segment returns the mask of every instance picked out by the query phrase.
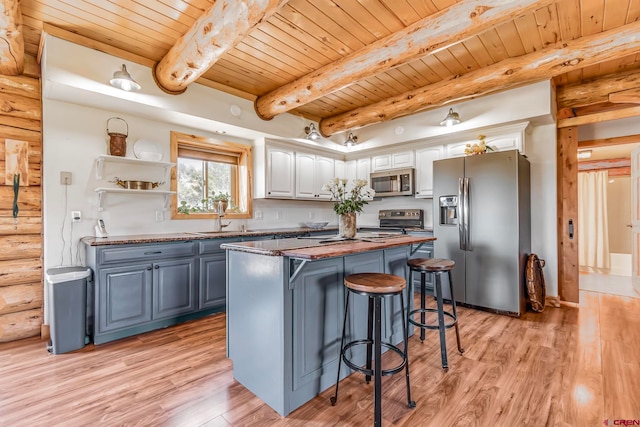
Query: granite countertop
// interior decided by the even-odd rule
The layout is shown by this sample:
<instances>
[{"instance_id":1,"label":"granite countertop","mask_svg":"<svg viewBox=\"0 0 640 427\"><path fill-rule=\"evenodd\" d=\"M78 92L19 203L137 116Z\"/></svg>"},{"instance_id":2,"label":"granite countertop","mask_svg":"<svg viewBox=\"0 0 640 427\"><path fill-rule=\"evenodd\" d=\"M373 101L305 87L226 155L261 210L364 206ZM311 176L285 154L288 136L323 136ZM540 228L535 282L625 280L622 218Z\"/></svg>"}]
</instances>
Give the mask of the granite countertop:
<instances>
[{"instance_id":1,"label":"granite countertop","mask_svg":"<svg viewBox=\"0 0 640 427\"><path fill-rule=\"evenodd\" d=\"M415 236L391 233L358 233L354 239L348 240L342 240L328 235L324 239L319 236L315 238L282 239L248 242L227 243L220 245L222 249L272 256L287 256L293 258L311 260L341 256L355 253L364 252L414 244L425 243L436 239L431 236Z\"/></svg>"},{"instance_id":2,"label":"granite countertop","mask_svg":"<svg viewBox=\"0 0 640 427\"><path fill-rule=\"evenodd\" d=\"M82 243L92 246L106 246L111 245L134 244L169 242L191 240L200 240L220 238L232 238L258 236L273 235L288 235L302 233L318 233L330 231L337 232L337 227L330 227L319 229L314 229L303 227L296 227L294 228L266 229L258 230L236 231L210 232L193 232L150 234L111 236L104 238L89 236L81 238Z\"/></svg>"}]
</instances>

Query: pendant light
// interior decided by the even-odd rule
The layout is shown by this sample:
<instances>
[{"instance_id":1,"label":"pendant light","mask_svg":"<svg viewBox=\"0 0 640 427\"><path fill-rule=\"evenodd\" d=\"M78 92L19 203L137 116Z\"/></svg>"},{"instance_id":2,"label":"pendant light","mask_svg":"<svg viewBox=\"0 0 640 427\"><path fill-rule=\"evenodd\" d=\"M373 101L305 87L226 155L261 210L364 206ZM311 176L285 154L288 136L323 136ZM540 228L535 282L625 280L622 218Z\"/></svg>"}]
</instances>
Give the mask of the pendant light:
<instances>
[{"instance_id":1,"label":"pendant light","mask_svg":"<svg viewBox=\"0 0 640 427\"><path fill-rule=\"evenodd\" d=\"M112 86L122 90L129 91L137 91L141 89L141 87L131 76L128 72L126 68L125 64L122 64L122 69L115 72L114 71L113 78L109 81Z\"/></svg>"},{"instance_id":2,"label":"pendant light","mask_svg":"<svg viewBox=\"0 0 640 427\"><path fill-rule=\"evenodd\" d=\"M440 122L441 127L442 126L447 126L447 127L459 124L461 121L458 113L454 112L455 111L451 108L450 108L448 113L444 120Z\"/></svg>"}]
</instances>

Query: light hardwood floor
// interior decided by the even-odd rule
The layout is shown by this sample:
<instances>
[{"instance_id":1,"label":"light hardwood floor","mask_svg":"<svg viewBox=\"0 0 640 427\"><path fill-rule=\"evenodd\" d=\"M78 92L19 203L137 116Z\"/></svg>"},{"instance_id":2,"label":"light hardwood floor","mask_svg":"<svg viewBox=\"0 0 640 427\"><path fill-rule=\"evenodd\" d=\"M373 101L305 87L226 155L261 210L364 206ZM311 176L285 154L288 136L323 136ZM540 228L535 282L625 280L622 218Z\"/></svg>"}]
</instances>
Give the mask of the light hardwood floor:
<instances>
[{"instance_id":1,"label":"light hardwood floor","mask_svg":"<svg viewBox=\"0 0 640 427\"><path fill-rule=\"evenodd\" d=\"M418 406L414 409L407 409L403 374L383 378L383 414L385 426L602 426L605 419L640 420L640 299L582 292L580 307L547 308L543 313L529 313L518 319L465 308L460 309L461 334L466 352L461 356L455 349L455 336L451 329L448 334L450 371L445 373L441 370L437 333L431 330L424 345L414 336L410 341L412 394ZM315 426L369 426L373 424L372 385L365 385L362 375L354 374L342 382L338 404L333 408L329 402L332 388L283 419L233 379L231 362L225 358L225 315L221 314L166 329L62 355L47 354L44 342L34 339L0 345L0 425L5 426Z\"/></svg>"}]
</instances>

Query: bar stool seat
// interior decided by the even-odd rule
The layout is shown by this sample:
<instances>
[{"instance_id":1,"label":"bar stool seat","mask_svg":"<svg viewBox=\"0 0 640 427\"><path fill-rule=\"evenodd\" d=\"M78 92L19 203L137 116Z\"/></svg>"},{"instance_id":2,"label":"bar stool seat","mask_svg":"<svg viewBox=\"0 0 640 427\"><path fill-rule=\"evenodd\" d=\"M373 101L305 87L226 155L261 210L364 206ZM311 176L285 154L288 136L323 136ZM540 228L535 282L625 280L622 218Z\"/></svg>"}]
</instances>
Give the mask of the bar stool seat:
<instances>
[{"instance_id":1,"label":"bar stool seat","mask_svg":"<svg viewBox=\"0 0 640 427\"><path fill-rule=\"evenodd\" d=\"M421 274L421 293L420 298L421 304L419 308L408 311L407 318L408 322L420 328L420 338L423 342L425 338L425 330L439 330L441 352L442 366L445 372L448 371L448 365L445 330L455 326L457 345L460 353L465 353L461 345L458 324L458 320L451 272L455 266L454 260L435 258L417 258L410 259L407 263L410 269L409 284L409 295L412 295L412 274L414 271ZM426 308L425 300L426 296L426 281L425 276L429 273L435 274L435 290L434 295L436 299L437 308ZM441 275L447 273L451 297L451 311L445 311L442 292L441 279ZM437 313L439 323L435 325L426 323L426 313ZM415 314L420 314L420 321L417 321L414 317ZM445 323L445 317L450 321Z\"/></svg>"},{"instance_id":2,"label":"bar stool seat","mask_svg":"<svg viewBox=\"0 0 640 427\"><path fill-rule=\"evenodd\" d=\"M342 334L340 346L340 355L335 393L330 399L332 406L337 403L340 369L342 362L353 370L365 374L366 383L374 376L374 426L381 426L382 418L381 400L381 377L395 374L405 369L408 407L415 408L415 402L411 400L409 372L407 325L404 313L402 317L404 351L391 343L382 342L381 330L382 318L381 302L386 297L400 296L402 314L405 310L403 293L406 287L406 282L403 277L381 273L358 273L346 276L343 283L347 289ZM345 344L346 325L349 312L349 302L351 293L368 296L368 319L367 338L353 340ZM366 363L364 367L357 365L347 356L346 351L360 345L366 345ZM382 369L381 357L382 347L384 347L400 356L401 360L399 364L392 368ZM372 355L374 366L372 370Z\"/></svg>"}]
</instances>

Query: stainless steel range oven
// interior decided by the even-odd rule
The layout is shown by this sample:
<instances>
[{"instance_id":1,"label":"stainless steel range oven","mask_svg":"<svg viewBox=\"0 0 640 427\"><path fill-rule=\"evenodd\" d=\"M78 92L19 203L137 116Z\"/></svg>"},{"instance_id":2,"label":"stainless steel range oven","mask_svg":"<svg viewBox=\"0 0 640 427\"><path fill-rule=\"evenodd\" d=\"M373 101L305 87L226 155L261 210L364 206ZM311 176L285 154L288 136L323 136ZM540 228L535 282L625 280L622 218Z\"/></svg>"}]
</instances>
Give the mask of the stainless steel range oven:
<instances>
[{"instance_id":1,"label":"stainless steel range oven","mask_svg":"<svg viewBox=\"0 0 640 427\"><path fill-rule=\"evenodd\" d=\"M389 229L389 228L402 229L420 229L424 228L424 210L420 209L397 209L393 210L379 210L379 222L380 228Z\"/></svg>"}]
</instances>

